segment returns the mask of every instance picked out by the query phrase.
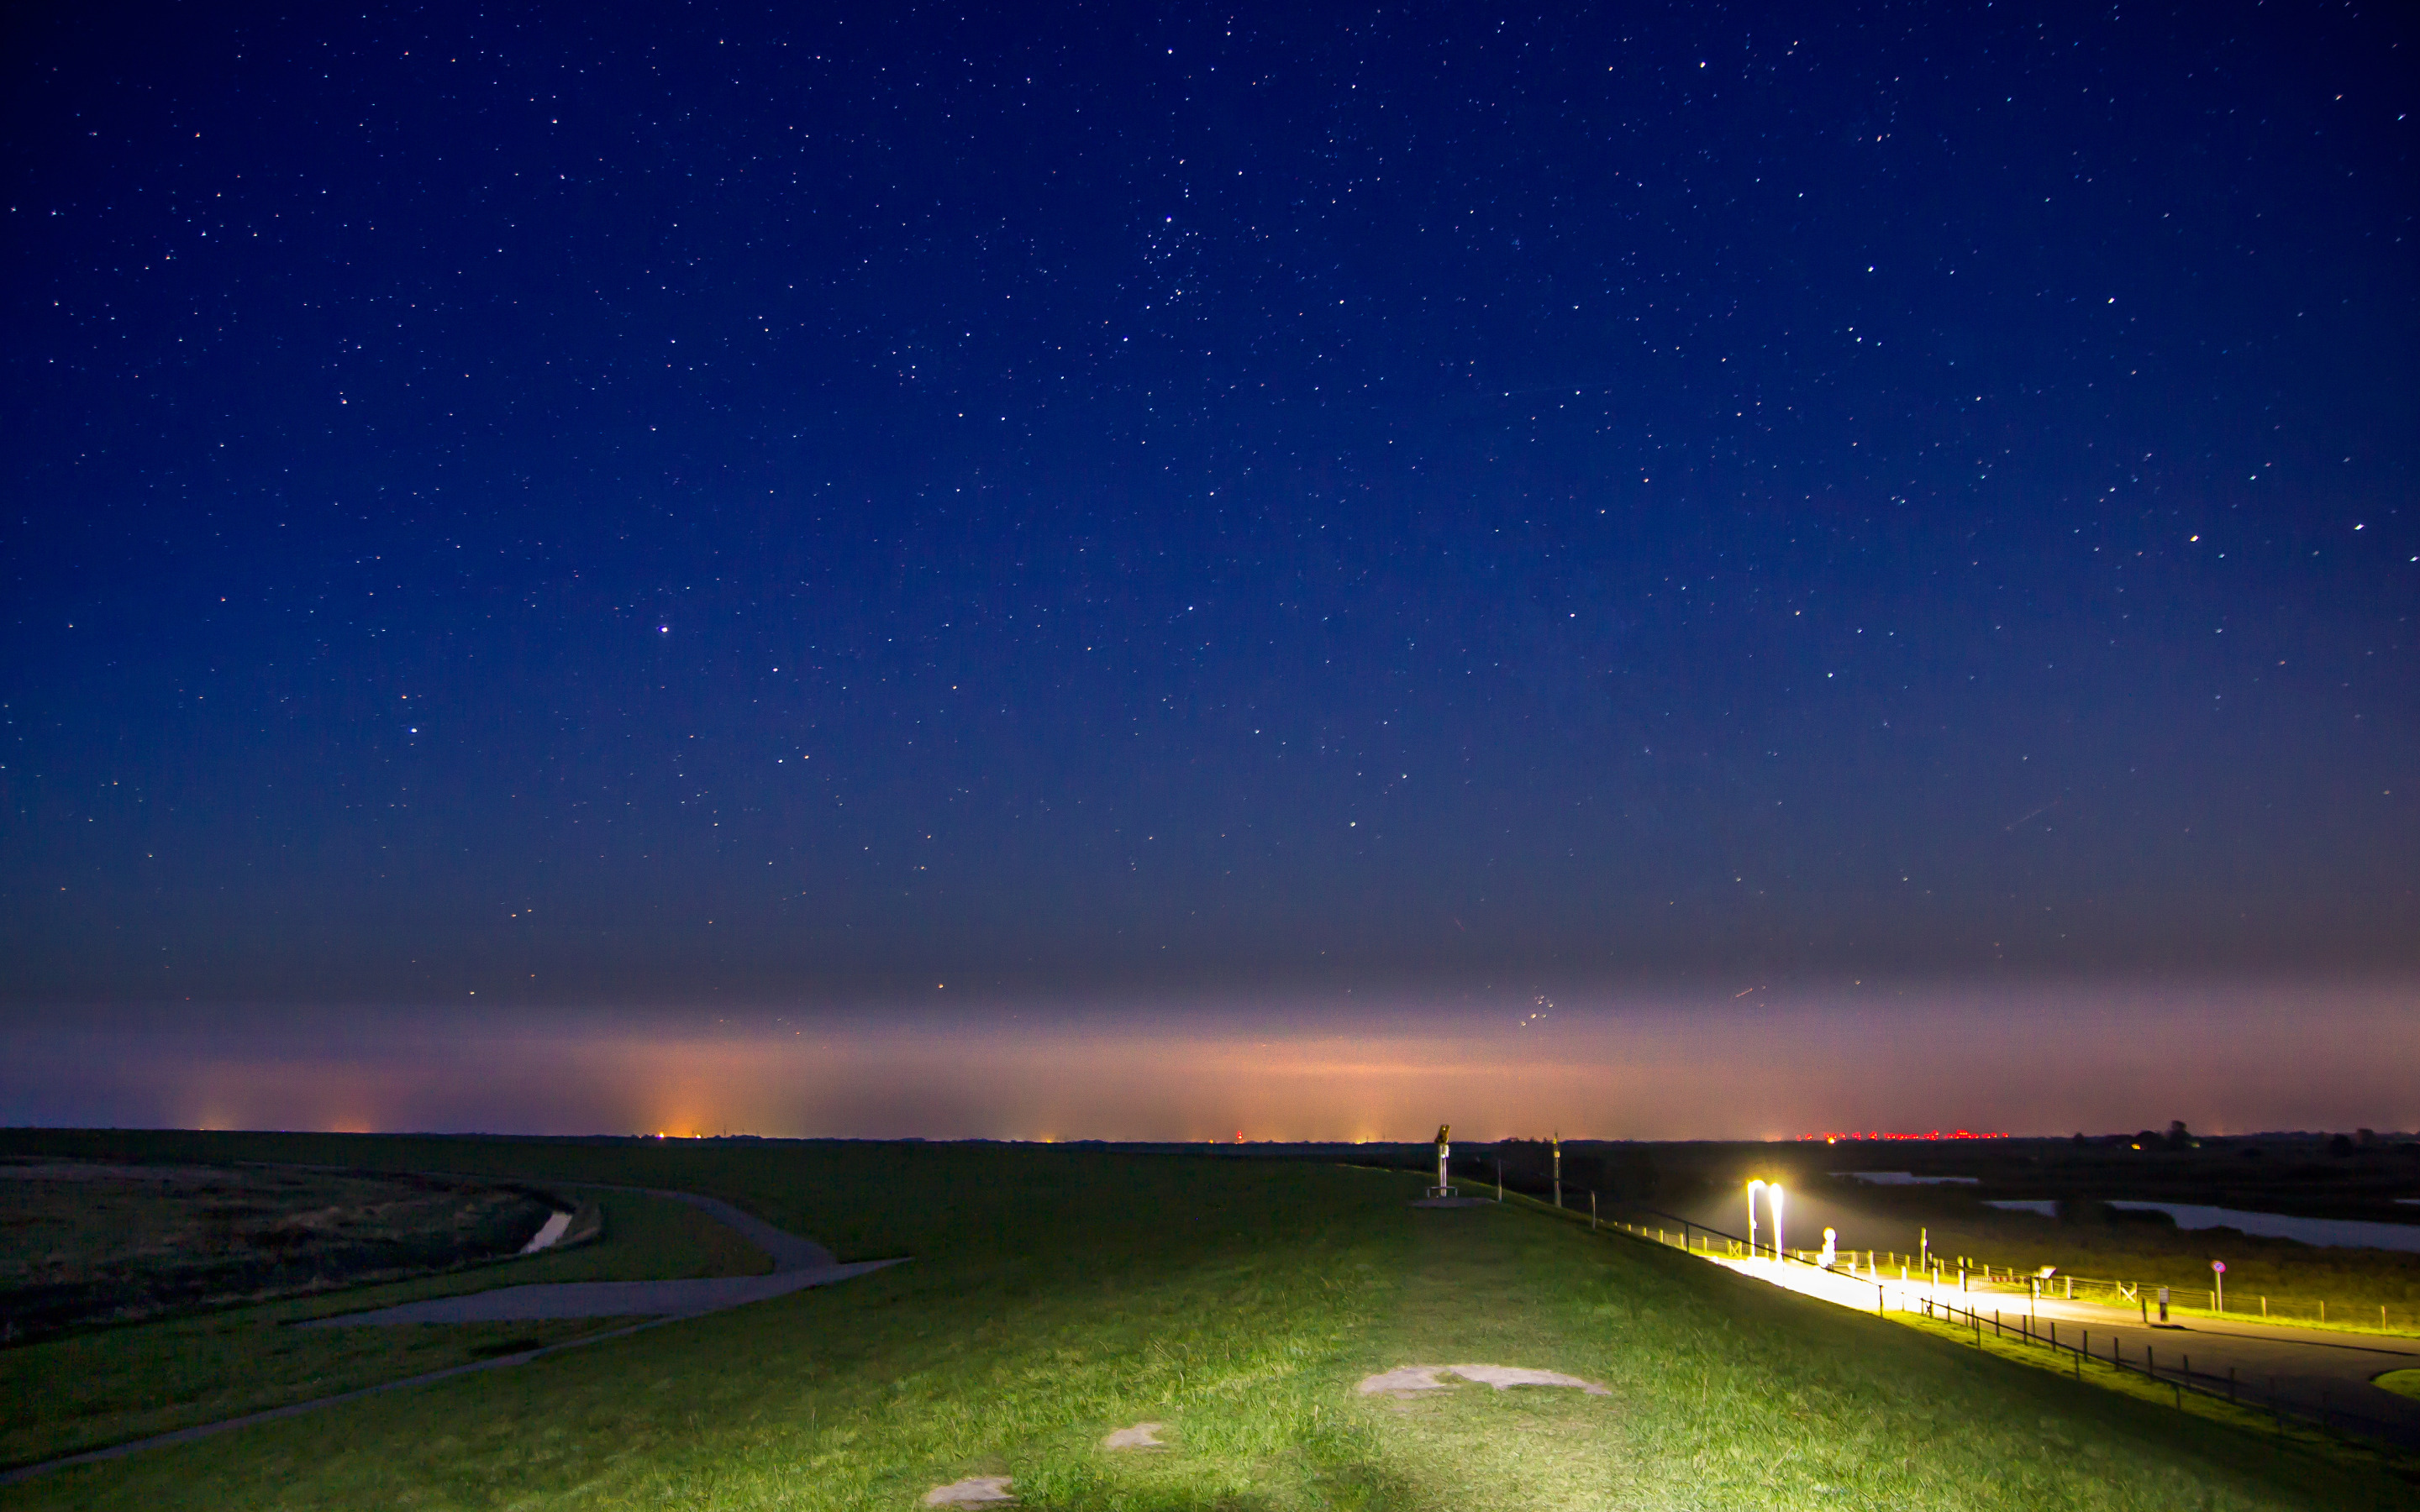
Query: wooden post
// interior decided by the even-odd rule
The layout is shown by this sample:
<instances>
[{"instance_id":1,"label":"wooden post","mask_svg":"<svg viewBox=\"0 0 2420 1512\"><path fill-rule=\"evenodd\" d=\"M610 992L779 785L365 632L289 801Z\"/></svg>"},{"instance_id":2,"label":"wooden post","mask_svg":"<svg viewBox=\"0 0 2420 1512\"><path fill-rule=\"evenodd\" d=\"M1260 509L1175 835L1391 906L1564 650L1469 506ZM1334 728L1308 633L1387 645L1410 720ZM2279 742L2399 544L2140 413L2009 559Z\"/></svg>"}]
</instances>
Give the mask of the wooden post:
<instances>
[{"instance_id":1,"label":"wooden post","mask_svg":"<svg viewBox=\"0 0 2420 1512\"><path fill-rule=\"evenodd\" d=\"M1592 1190L1590 1195L1590 1221L1592 1233L1598 1230L1598 1211L1597 1194Z\"/></svg>"}]
</instances>

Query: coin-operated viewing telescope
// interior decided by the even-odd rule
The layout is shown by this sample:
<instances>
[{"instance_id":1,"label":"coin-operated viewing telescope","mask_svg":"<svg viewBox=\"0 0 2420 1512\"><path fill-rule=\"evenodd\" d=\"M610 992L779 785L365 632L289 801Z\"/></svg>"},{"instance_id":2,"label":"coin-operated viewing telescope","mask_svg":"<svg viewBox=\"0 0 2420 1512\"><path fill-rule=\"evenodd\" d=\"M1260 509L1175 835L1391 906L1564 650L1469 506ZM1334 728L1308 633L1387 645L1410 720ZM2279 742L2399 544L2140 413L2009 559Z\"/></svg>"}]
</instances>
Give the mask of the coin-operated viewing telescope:
<instances>
[{"instance_id":1,"label":"coin-operated viewing telescope","mask_svg":"<svg viewBox=\"0 0 2420 1512\"><path fill-rule=\"evenodd\" d=\"M1440 1124L1435 1138L1437 1164L1437 1182L1427 1196L1439 1197L1454 1196L1453 1189L1449 1183L1449 1169L1450 1149L1450 1124Z\"/></svg>"}]
</instances>

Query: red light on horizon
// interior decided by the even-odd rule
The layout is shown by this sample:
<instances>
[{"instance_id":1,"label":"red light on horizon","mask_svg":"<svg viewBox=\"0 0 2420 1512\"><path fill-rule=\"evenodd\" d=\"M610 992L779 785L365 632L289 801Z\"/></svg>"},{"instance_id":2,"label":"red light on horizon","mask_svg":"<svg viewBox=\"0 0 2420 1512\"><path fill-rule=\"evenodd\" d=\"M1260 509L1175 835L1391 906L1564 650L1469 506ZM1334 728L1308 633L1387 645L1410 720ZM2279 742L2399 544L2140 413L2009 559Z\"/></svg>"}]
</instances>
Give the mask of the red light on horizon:
<instances>
[{"instance_id":1,"label":"red light on horizon","mask_svg":"<svg viewBox=\"0 0 2420 1512\"><path fill-rule=\"evenodd\" d=\"M1819 1141L1833 1143L1843 1141L1917 1141L2006 1139L2013 1136L2008 1132L1977 1132L1960 1129L1945 1133L1937 1129L1928 1133L1872 1131L1832 1132L1803 1134L1796 1137L1801 1141Z\"/></svg>"}]
</instances>

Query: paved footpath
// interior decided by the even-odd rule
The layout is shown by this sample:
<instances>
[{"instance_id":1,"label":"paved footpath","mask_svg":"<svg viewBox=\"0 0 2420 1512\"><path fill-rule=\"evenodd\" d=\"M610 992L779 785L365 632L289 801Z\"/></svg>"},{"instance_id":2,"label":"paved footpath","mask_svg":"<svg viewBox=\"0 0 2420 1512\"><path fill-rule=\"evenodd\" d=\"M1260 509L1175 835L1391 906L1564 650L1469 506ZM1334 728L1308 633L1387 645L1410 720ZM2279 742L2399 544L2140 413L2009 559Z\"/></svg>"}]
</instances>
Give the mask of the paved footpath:
<instances>
[{"instance_id":1,"label":"paved footpath","mask_svg":"<svg viewBox=\"0 0 2420 1512\"><path fill-rule=\"evenodd\" d=\"M381 1394L489 1370L513 1367L548 1355L616 1338L665 1323L827 1284L902 1262L900 1258L842 1265L824 1246L785 1232L716 1197L659 1189L603 1186L683 1202L706 1211L766 1251L775 1266L769 1274L684 1281L552 1284L513 1287L316 1320L294 1326L316 1327L624 1317L650 1319L625 1328L157 1436L0 1472L1 1488L68 1467L113 1459L152 1448L170 1446Z\"/></svg>"},{"instance_id":2,"label":"paved footpath","mask_svg":"<svg viewBox=\"0 0 2420 1512\"><path fill-rule=\"evenodd\" d=\"M837 1282L899 1262L887 1260L843 1264L824 1246L785 1232L715 1197L659 1189L608 1187L686 1203L708 1213L766 1251L774 1259L771 1273L760 1275L659 1281L565 1283L510 1287L319 1319L297 1326L318 1328L631 1317L695 1316Z\"/></svg>"},{"instance_id":3,"label":"paved footpath","mask_svg":"<svg viewBox=\"0 0 2420 1512\"><path fill-rule=\"evenodd\" d=\"M2139 1369L2149 1363L2162 1380L2188 1376L2192 1384L2225 1395L2232 1378L2239 1400L2265 1411L2273 1402L2289 1413L2410 1448L2420 1448L2420 1402L2372 1385L2374 1378L2388 1371L2420 1367L2420 1339L2207 1319L2166 1325L2147 1322L2139 1310L2009 1293L1966 1292L1885 1277L1878 1283L1808 1266L1701 1256L1745 1275L1865 1311L1876 1311L1877 1298L1891 1311L1920 1311L1924 1298L1978 1312L1988 1330L1996 1312L2005 1335L2017 1333L2022 1319L2039 1338L2055 1323L2061 1346L2088 1342L2092 1356L2107 1362L2114 1344L2126 1365Z\"/></svg>"}]
</instances>

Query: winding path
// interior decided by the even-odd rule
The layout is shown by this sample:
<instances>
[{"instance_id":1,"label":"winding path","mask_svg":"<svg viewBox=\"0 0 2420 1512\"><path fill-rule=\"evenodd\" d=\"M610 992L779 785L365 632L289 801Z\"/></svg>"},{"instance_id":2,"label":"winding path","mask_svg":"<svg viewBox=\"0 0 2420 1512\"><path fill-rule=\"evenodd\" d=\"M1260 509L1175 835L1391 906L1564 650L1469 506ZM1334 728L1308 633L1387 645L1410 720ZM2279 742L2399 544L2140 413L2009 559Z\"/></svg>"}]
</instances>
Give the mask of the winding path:
<instances>
[{"instance_id":1,"label":"winding path","mask_svg":"<svg viewBox=\"0 0 2420 1512\"><path fill-rule=\"evenodd\" d=\"M825 1247L786 1232L715 1197L661 1189L604 1187L682 1202L704 1211L770 1255L773 1271L760 1275L681 1280L543 1284L505 1288L315 1319L296 1326L315 1328L564 1319L614 1317L692 1317L840 1281L899 1262L884 1260L843 1264Z\"/></svg>"},{"instance_id":2,"label":"winding path","mask_svg":"<svg viewBox=\"0 0 2420 1512\"><path fill-rule=\"evenodd\" d=\"M822 1245L775 1227L719 1198L661 1189L605 1186L601 1190L632 1192L690 1204L734 1229L773 1257L769 1274L680 1281L571 1283L511 1287L319 1319L295 1326L322 1327L629 1317L649 1319L630 1326L372 1386L0 1472L0 1487L11 1486L61 1469L121 1458L149 1449L170 1446L374 1396L483 1371L510 1367L562 1351L621 1337L674 1321L831 1283L899 1263L907 1257L843 1265Z\"/></svg>"}]
</instances>

